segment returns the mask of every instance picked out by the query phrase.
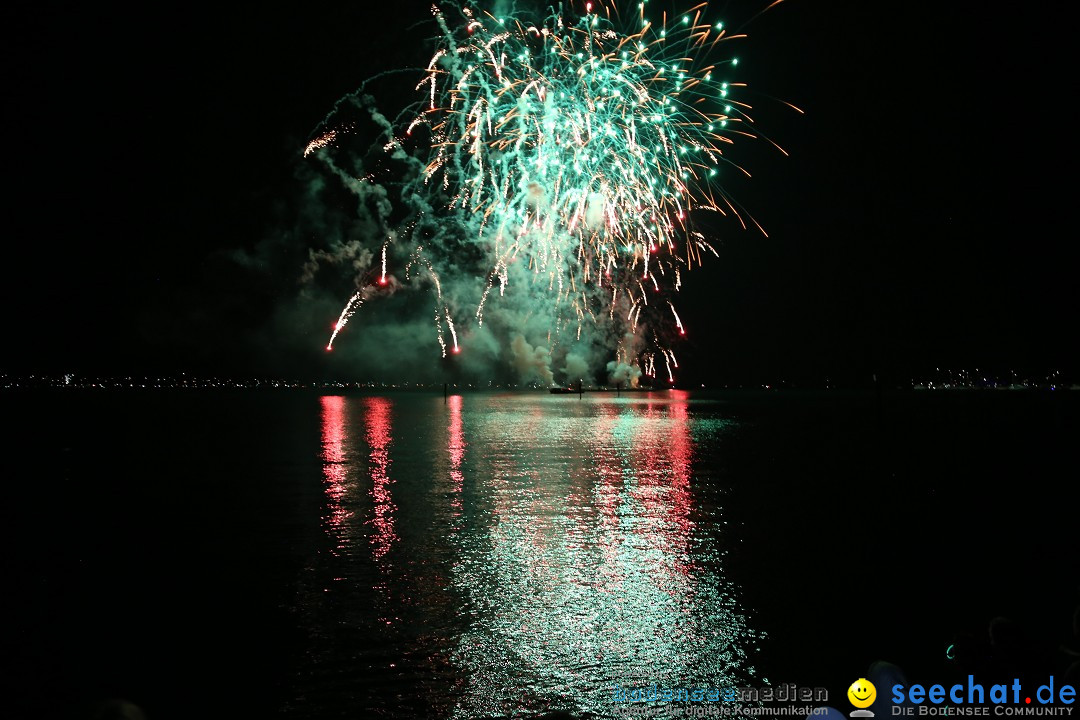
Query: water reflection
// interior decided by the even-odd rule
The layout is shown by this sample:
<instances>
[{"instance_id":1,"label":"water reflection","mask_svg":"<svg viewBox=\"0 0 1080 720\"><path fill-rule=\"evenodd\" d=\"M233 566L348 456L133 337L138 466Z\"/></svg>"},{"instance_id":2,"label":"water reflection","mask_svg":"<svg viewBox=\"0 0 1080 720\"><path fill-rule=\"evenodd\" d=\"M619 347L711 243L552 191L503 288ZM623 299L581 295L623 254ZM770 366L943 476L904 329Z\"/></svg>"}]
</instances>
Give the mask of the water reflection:
<instances>
[{"instance_id":1,"label":"water reflection","mask_svg":"<svg viewBox=\"0 0 1080 720\"><path fill-rule=\"evenodd\" d=\"M447 447L450 466L449 473L452 483L452 496L451 503L457 517L461 514L462 507L461 492L463 488L464 478L462 467L465 456L466 444L462 416L463 396L455 395L446 399L449 413Z\"/></svg>"},{"instance_id":2,"label":"water reflection","mask_svg":"<svg viewBox=\"0 0 1080 720\"><path fill-rule=\"evenodd\" d=\"M371 538L375 560L379 560L388 552L392 543L398 539L394 529L394 513L396 509L390 488L391 481L390 472L390 448L392 441L391 410L392 404L388 399L378 397L364 398L364 412L363 421L367 443L369 447L369 470L371 481L371 494L374 504L372 524L376 530Z\"/></svg>"},{"instance_id":3,"label":"water reflection","mask_svg":"<svg viewBox=\"0 0 1080 720\"><path fill-rule=\"evenodd\" d=\"M346 507L346 497L350 490L349 469L346 463L346 435L345 398L340 396L325 396L320 399L322 418L322 458L327 500L327 512L324 518L328 534L333 538L335 552L341 551L347 543L348 526L346 522L352 514Z\"/></svg>"},{"instance_id":4,"label":"water reflection","mask_svg":"<svg viewBox=\"0 0 1080 720\"><path fill-rule=\"evenodd\" d=\"M584 711L599 717L615 716L611 688L652 684L700 687L750 683L755 638L722 571L723 538L712 507L701 513L694 494L695 426L704 414L684 392L652 397L574 399L528 395L455 395L444 400L421 397L323 397L322 402L326 535L339 550L366 534L372 551L363 559L353 553L313 562L329 576L352 579L344 591L349 606L333 608L320 599L307 608L311 624L354 633L355 648L332 643L317 650L319 673L335 675L333 700L312 703L313 687L299 689L309 707L376 710L384 716L487 717L553 709Z\"/></svg>"},{"instance_id":5,"label":"water reflection","mask_svg":"<svg viewBox=\"0 0 1080 720\"><path fill-rule=\"evenodd\" d=\"M720 548L708 537L693 537L691 474L694 450L686 395L667 402L599 402L574 409L536 405L524 413L484 413L488 421L477 429L486 450L474 467L472 480L484 489L477 498L489 515L460 537L460 561L453 580L479 618L460 637L454 657L469 682L457 707L456 717L503 715L515 710L563 708L611 716L613 685L717 686L748 681L747 645L754 639L719 568Z\"/></svg>"}]
</instances>

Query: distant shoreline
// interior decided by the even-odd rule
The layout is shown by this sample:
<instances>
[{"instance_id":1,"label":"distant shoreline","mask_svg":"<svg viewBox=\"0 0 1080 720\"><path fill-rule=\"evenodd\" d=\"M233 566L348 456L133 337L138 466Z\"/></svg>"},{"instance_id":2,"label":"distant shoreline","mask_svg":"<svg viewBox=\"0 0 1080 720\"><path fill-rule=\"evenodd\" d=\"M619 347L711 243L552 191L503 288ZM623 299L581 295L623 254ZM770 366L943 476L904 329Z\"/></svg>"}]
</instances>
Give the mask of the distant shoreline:
<instances>
[{"instance_id":1,"label":"distant shoreline","mask_svg":"<svg viewBox=\"0 0 1080 720\"><path fill-rule=\"evenodd\" d=\"M465 383L387 383L330 381L305 381L278 379L202 377L88 377L39 375L17 376L0 375L0 390L303 390L332 391L460 393L465 392L508 392L579 395L578 388L561 387L551 388L538 385L508 385ZM789 384L681 386L677 384L667 387L619 387L600 385L582 387L581 394L620 394L665 393L671 391L693 392L832 393L842 394L871 392L940 394L945 393L994 393L1059 392L1080 390L1080 384L1041 380L1023 383L976 385L921 383L881 385L795 385Z\"/></svg>"}]
</instances>

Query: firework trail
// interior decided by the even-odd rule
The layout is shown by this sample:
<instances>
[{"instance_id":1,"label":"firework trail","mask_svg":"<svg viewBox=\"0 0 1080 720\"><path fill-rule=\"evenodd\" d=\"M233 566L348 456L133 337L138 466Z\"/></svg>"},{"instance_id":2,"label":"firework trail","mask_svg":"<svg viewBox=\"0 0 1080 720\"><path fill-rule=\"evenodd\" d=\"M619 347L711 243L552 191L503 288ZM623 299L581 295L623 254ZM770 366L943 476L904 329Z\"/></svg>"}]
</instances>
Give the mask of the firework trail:
<instances>
[{"instance_id":1,"label":"firework trail","mask_svg":"<svg viewBox=\"0 0 1080 720\"><path fill-rule=\"evenodd\" d=\"M326 347L327 352L333 350L333 342L355 312L363 302L362 291L358 291L350 299L342 311L335 325L328 343Z\"/></svg>"},{"instance_id":2,"label":"firework trail","mask_svg":"<svg viewBox=\"0 0 1080 720\"><path fill-rule=\"evenodd\" d=\"M369 96L361 99L380 128L382 151L412 167L400 183L402 203L412 215L409 225L383 244L378 285L387 284L387 249L408 258L405 269L419 264L436 293L435 331L445 357L447 331L457 352L458 334L470 332L452 317L466 312L483 328L486 308L515 292L525 297L529 317L544 317L549 346L582 341L584 333L616 356L608 367L626 365L655 378L658 352L673 382L671 343L687 333L675 305L685 272L715 250L692 224L693 214L711 211L760 228L724 191L717 179L725 165L749 174L725 155L736 139L759 136L737 91L744 86L731 76L739 62L728 48L735 39L704 2L678 14L649 15L647 1L617 7L615 3L590 2L538 19L447 5L431 8L439 36L436 50L415 84L416 100L397 125L374 110ZM330 118L304 152L324 158L344 177L328 153L340 136ZM477 292L445 294L440 274L475 283ZM334 329L331 344L360 302L361 291L350 299Z\"/></svg>"}]
</instances>

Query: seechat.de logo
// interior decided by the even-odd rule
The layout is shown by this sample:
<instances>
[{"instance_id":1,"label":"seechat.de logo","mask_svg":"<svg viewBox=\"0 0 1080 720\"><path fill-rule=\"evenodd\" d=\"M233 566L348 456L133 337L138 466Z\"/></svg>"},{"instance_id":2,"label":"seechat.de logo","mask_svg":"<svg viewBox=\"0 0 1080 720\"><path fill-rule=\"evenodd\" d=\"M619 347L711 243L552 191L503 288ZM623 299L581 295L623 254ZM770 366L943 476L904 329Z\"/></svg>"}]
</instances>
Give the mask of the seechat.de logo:
<instances>
[{"instance_id":1,"label":"seechat.de logo","mask_svg":"<svg viewBox=\"0 0 1080 720\"><path fill-rule=\"evenodd\" d=\"M976 681L974 675L968 674L966 683L957 683L950 686L935 684L928 687L916 683L908 687L902 684L892 685L893 715L915 715L915 708L898 706L908 703L918 706L918 715L989 715L988 709L993 706L993 714L998 716L1059 714L1054 710L1062 710L1062 714L1071 714L1071 708L1049 706L1070 706L1076 702L1076 688L1050 675L1046 683L1039 685L1034 692L1023 687L1020 679L1014 677L1010 683L993 684L988 687Z\"/></svg>"}]
</instances>

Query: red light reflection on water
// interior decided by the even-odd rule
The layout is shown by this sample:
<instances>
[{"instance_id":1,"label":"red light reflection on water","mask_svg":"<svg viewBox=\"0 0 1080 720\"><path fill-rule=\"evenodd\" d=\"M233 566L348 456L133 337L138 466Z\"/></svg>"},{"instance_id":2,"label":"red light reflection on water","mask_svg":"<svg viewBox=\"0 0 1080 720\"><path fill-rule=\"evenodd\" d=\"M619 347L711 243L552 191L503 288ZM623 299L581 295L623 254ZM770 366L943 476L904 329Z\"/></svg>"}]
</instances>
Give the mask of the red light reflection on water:
<instances>
[{"instance_id":1,"label":"red light reflection on water","mask_svg":"<svg viewBox=\"0 0 1080 720\"><path fill-rule=\"evenodd\" d=\"M345 398L340 396L322 396L320 400L322 425L322 459L324 463L323 469L329 508L328 521L331 529L338 533L338 550L346 543L341 535L344 524L353 513L344 507L345 498L348 491L348 467L346 463L346 439Z\"/></svg>"},{"instance_id":2,"label":"red light reflection on water","mask_svg":"<svg viewBox=\"0 0 1080 720\"><path fill-rule=\"evenodd\" d=\"M465 456L466 444L463 427L462 414L463 397L459 395L455 395L448 398L447 402L450 415L449 419L447 447L450 460L450 475L452 482L453 499L451 504L455 511L460 512L462 508L462 500L461 495L464 477L462 469L462 464Z\"/></svg>"},{"instance_id":3,"label":"red light reflection on water","mask_svg":"<svg viewBox=\"0 0 1080 720\"><path fill-rule=\"evenodd\" d=\"M689 430L688 395L685 391L673 391L668 394L672 402L656 406L655 412L662 417L666 415L665 424L666 432L662 443L645 444L645 463L655 471L646 475L657 485L666 485L667 489L662 493L650 493L651 501L646 500L646 507L651 511L665 513L668 521L659 533L668 551L676 553L679 558L688 557L688 541L693 524L690 518L692 495L690 488L693 441ZM689 569L681 562L677 562L676 569L685 574Z\"/></svg>"},{"instance_id":4,"label":"red light reflection on water","mask_svg":"<svg viewBox=\"0 0 1080 720\"><path fill-rule=\"evenodd\" d=\"M691 434L687 392L668 393L668 402L626 407L611 406L601 409L593 434L595 444L591 451L598 477L594 500L599 513L600 535L605 561L605 572L615 575L610 579L621 582L619 557L629 531L635 538L634 547L658 550L669 561L665 566L668 573L689 574L689 541L693 526L690 516L694 497L690 488L694 446ZM654 574L661 587L666 586L664 570ZM638 520L627 526L628 510Z\"/></svg>"},{"instance_id":5,"label":"red light reflection on water","mask_svg":"<svg viewBox=\"0 0 1080 720\"><path fill-rule=\"evenodd\" d=\"M364 400L364 413L365 435L369 449L369 469L372 481L371 495L374 502L374 515L372 523L376 531L372 538L373 556L377 560L383 557L398 538L394 528L394 513L396 509L390 488L392 481L390 474L390 448L393 440L391 415L392 402L386 398L371 397Z\"/></svg>"}]
</instances>

